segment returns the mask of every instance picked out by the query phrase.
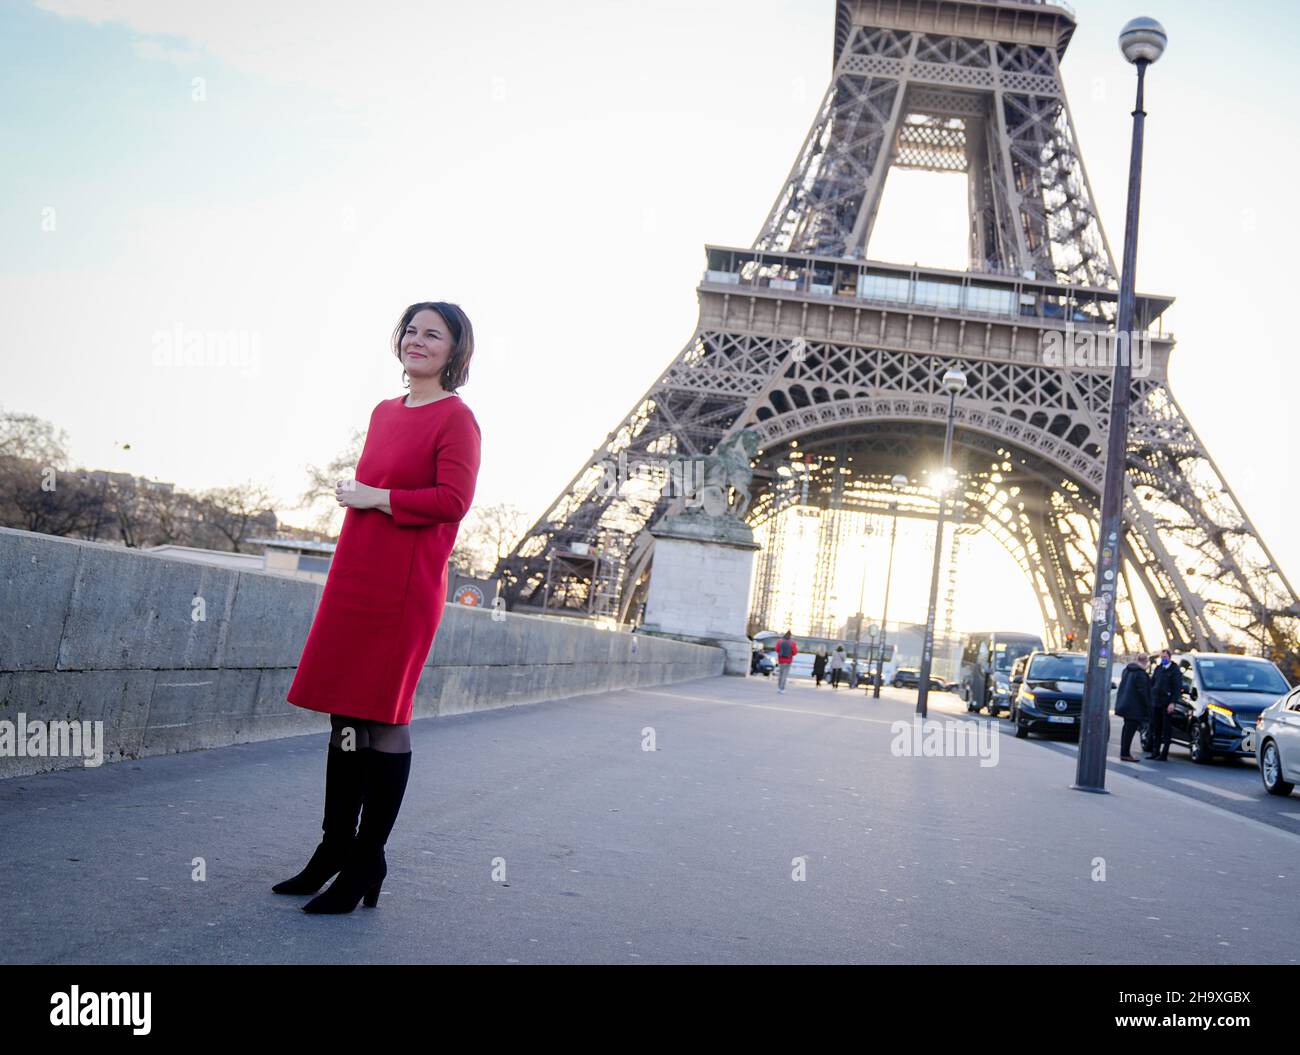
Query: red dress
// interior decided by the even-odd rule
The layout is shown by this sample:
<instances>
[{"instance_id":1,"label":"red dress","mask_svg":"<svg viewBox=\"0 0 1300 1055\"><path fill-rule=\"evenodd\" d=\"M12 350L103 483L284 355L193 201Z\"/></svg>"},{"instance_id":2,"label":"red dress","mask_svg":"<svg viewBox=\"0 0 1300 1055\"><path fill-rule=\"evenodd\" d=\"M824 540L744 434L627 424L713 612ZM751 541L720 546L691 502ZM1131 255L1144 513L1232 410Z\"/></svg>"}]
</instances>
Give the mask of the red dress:
<instances>
[{"instance_id":1,"label":"red dress","mask_svg":"<svg viewBox=\"0 0 1300 1055\"><path fill-rule=\"evenodd\" d=\"M405 395L380 402L374 409L355 478L363 484L390 489L391 516L379 510L348 508L318 607L287 700L302 708L395 724L410 723L414 692L443 613L447 590L447 564L461 521L472 503L480 460L480 431L474 414L454 393L418 407L405 406Z\"/></svg>"}]
</instances>

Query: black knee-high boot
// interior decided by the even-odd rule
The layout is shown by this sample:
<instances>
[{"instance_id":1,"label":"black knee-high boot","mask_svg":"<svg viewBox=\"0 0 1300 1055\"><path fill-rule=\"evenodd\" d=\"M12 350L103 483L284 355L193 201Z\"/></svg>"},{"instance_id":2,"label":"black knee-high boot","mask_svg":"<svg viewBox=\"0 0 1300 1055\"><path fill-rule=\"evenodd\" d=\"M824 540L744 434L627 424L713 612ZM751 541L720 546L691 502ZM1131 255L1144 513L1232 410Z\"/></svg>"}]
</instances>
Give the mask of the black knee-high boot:
<instances>
[{"instance_id":1,"label":"black knee-high boot","mask_svg":"<svg viewBox=\"0 0 1300 1055\"><path fill-rule=\"evenodd\" d=\"M375 907L383 880L387 873L384 849L401 806L410 773L412 752L392 753L371 749L365 753L363 771L364 807L357 836L342 870L328 889L302 907L307 913L344 913L353 911L360 899L368 907Z\"/></svg>"},{"instance_id":2,"label":"black knee-high boot","mask_svg":"<svg viewBox=\"0 0 1300 1055\"><path fill-rule=\"evenodd\" d=\"M370 749L345 750L331 742L328 749L326 776L324 816L322 827L324 836L305 868L299 874L272 887L273 892L283 894L314 894L328 880L342 869L355 838L358 820L362 805L364 756L370 753Z\"/></svg>"}]
</instances>

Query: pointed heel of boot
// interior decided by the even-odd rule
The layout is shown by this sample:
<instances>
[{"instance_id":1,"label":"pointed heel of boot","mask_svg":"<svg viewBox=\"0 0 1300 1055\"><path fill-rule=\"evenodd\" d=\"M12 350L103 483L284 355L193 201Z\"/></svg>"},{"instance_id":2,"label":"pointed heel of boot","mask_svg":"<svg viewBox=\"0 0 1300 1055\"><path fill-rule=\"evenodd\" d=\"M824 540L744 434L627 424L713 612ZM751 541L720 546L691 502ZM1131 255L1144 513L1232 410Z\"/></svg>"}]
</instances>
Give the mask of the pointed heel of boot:
<instances>
[{"instance_id":1,"label":"pointed heel of boot","mask_svg":"<svg viewBox=\"0 0 1300 1055\"><path fill-rule=\"evenodd\" d=\"M387 870L382 853L376 857L368 856L365 850L357 848L332 885L319 895L303 906L303 911L310 914L352 912L363 899L367 907L375 907L382 882L386 878Z\"/></svg>"}]
</instances>

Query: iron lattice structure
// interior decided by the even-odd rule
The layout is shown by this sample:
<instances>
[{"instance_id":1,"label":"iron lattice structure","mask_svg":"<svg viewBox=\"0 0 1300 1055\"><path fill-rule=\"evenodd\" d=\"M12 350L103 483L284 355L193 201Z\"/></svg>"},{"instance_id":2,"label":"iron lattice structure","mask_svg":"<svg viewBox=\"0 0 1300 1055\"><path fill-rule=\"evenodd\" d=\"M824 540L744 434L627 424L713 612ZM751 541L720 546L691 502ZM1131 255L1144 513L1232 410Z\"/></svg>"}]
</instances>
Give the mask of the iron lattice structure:
<instances>
[{"instance_id":1,"label":"iron lattice structure","mask_svg":"<svg viewBox=\"0 0 1300 1055\"><path fill-rule=\"evenodd\" d=\"M891 511L890 476L936 462L948 404L939 381L950 366L964 370L970 385L957 401L954 455L959 478L959 524L989 531L1004 545L1034 585L1050 640L1084 639L1089 610L1110 393L1110 363L1063 365L1044 355L1053 335L1101 341L1114 325L1118 295L1117 269L1096 212L1058 68L1076 23L1068 7L1031 0L847 0L836 5L834 74L798 156L757 238L749 248L707 246L696 333L497 569L508 606L634 619L644 601L654 544L645 528L682 499L664 480L745 427L762 437L748 519L756 528L789 504L890 515L932 517L935 501L918 485ZM1166 382L1173 340L1160 321L1172 298L1138 296L1150 371L1133 379L1119 618L1123 643L1209 649L1245 648L1294 658L1300 619L1297 597L1187 419ZM871 261L866 254L887 174L894 167L968 174L970 269L960 272ZM1164 641L1142 642L1137 607L1143 595L1159 621ZM627 475L638 464L659 475Z\"/></svg>"}]
</instances>

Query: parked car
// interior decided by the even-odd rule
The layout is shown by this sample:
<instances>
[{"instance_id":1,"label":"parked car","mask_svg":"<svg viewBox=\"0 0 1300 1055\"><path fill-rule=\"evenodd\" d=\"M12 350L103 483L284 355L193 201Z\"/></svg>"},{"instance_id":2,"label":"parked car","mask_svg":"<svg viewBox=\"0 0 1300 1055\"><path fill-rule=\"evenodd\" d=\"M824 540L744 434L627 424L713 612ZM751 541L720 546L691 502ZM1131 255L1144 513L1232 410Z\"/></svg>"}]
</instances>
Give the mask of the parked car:
<instances>
[{"instance_id":1,"label":"parked car","mask_svg":"<svg viewBox=\"0 0 1300 1055\"><path fill-rule=\"evenodd\" d=\"M1268 793L1282 796L1289 795L1300 780L1300 687L1263 709L1257 718L1253 735L1253 742L1264 787Z\"/></svg>"},{"instance_id":2,"label":"parked car","mask_svg":"<svg viewBox=\"0 0 1300 1055\"><path fill-rule=\"evenodd\" d=\"M895 670L891 684L896 688L919 688L919 681L920 673L919 668L901 667ZM947 683L936 676L930 675L929 684L931 691L947 691Z\"/></svg>"},{"instance_id":3,"label":"parked car","mask_svg":"<svg viewBox=\"0 0 1300 1055\"><path fill-rule=\"evenodd\" d=\"M1256 722L1262 712L1281 697L1287 696L1292 689L1279 669L1269 660L1237 654L1198 652L1176 654L1171 658L1183 671L1183 691L1170 718L1171 741L1187 745L1192 762L1208 765L1217 755L1249 757L1255 754Z\"/></svg>"},{"instance_id":4,"label":"parked car","mask_svg":"<svg viewBox=\"0 0 1300 1055\"><path fill-rule=\"evenodd\" d=\"M775 662L771 655L764 653L759 656L756 662L755 673L761 674L765 676L769 676L774 672L775 666Z\"/></svg>"},{"instance_id":5,"label":"parked car","mask_svg":"<svg viewBox=\"0 0 1300 1055\"><path fill-rule=\"evenodd\" d=\"M1017 663L1010 673L1013 692L1009 714L1017 738L1026 738L1031 733L1060 732L1078 740L1083 706L1083 693L1087 653L1035 651Z\"/></svg>"}]
</instances>

